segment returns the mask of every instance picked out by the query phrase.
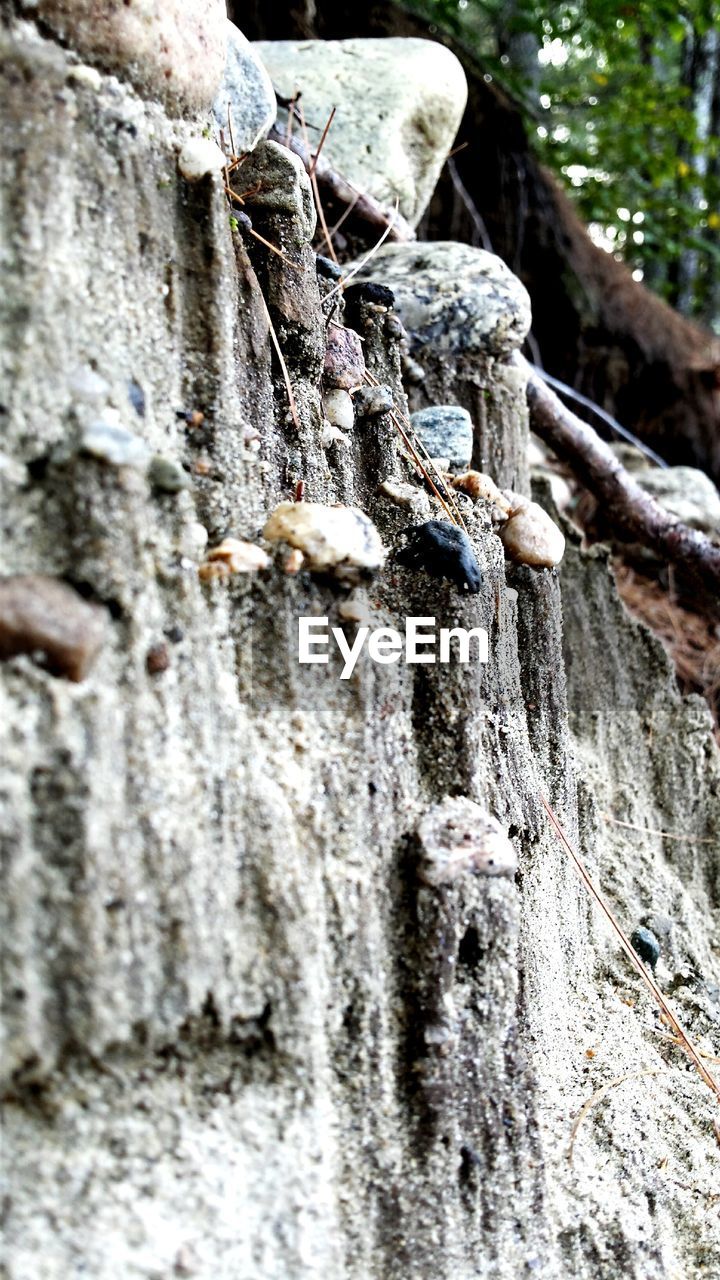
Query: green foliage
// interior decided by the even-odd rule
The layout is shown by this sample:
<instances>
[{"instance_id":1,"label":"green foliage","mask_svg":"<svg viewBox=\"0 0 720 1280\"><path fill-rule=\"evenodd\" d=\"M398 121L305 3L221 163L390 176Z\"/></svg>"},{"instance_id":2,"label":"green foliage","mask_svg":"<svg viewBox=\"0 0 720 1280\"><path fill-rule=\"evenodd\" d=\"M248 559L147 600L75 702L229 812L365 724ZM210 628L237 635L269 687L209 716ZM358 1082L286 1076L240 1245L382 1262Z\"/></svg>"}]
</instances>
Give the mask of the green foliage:
<instances>
[{"instance_id":1,"label":"green foliage","mask_svg":"<svg viewBox=\"0 0 720 1280\"><path fill-rule=\"evenodd\" d=\"M720 27L720 0L581 0L553 5L524 0L421 0L419 6L440 26L460 37L524 107L528 131L542 160L562 176L596 239L623 255L630 265L673 301L709 319L717 301L720 216L720 139L711 133L713 76L720 80L720 56L713 53L714 32ZM533 62L513 56L521 36L533 49Z\"/></svg>"}]
</instances>

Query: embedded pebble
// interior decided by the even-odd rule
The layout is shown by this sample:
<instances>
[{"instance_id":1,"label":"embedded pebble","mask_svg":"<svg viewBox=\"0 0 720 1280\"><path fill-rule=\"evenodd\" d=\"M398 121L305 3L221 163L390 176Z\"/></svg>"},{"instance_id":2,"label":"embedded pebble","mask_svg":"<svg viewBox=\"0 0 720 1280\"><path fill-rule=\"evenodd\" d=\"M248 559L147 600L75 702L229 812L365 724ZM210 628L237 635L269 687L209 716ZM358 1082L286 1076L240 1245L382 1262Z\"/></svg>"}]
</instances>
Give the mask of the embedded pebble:
<instances>
[{"instance_id":1,"label":"embedded pebble","mask_svg":"<svg viewBox=\"0 0 720 1280\"><path fill-rule=\"evenodd\" d=\"M146 655L146 669L149 675L161 674L169 668L170 664L170 656L168 646L164 642L160 642L149 649Z\"/></svg>"},{"instance_id":2,"label":"embedded pebble","mask_svg":"<svg viewBox=\"0 0 720 1280\"><path fill-rule=\"evenodd\" d=\"M458 406L440 405L417 411L411 415L411 422L414 430L430 455L439 455L448 457L451 468L466 468L471 460L473 441L473 428L471 416L466 410Z\"/></svg>"},{"instance_id":3,"label":"embedded pebble","mask_svg":"<svg viewBox=\"0 0 720 1280\"><path fill-rule=\"evenodd\" d=\"M362 417L375 417L394 409L394 400L392 390L389 386L380 386L376 387L369 386L360 388L355 394L353 400L356 413Z\"/></svg>"},{"instance_id":4,"label":"embedded pebble","mask_svg":"<svg viewBox=\"0 0 720 1280\"><path fill-rule=\"evenodd\" d=\"M334 444L341 444L347 447L351 446L351 438L338 428L328 421L325 421L323 426L322 441L323 448L327 448Z\"/></svg>"},{"instance_id":5,"label":"embedded pebble","mask_svg":"<svg viewBox=\"0 0 720 1280\"><path fill-rule=\"evenodd\" d=\"M352 399L348 391L338 388L326 392L323 398L323 405L325 416L331 424L344 430L352 430L354 423L354 408Z\"/></svg>"},{"instance_id":6,"label":"embedded pebble","mask_svg":"<svg viewBox=\"0 0 720 1280\"><path fill-rule=\"evenodd\" d=\"M372 627L376 624L376 618L366 600L356 597L341 602L338 606L338 614L342 620Z\"/></svg>"},{"instance_id":7,"label":"embedded pebble","mask_svg":"<svg viewBox=\"0 0 720 1280\"><path fill-rule=\"evenodd\" d=\"M465 532L457 526L438 520L431 520L410 530L408 534L408 545L396 555L398 562L410 568L423 571L433 576L447 579L469 594L476 594L480 591L482 576L473 549Z\"/></svg>"},{"instance_id":8,"label":"embedded pebble","mask_svg":"<svg viewBox=\"0 0 720 1280\"><path fill-rule=\"evenodd\" d=\"M414 511L418 514L430 513L430 501L426 492L413 484L406 482L387 479L379 485L379 492L386 496L398 506Z\"/></svg>"},{"instance_id":9,"label":"embedded pebble","mask_svg":"<svg viewBox=\"0 0 720 1280\"><path fill-rule=\"evenodd\" d=\"M330 324L327 331L325 356L323 377L327 386L349 390L362 384L365 371L365 363L361 339L354 330Z\"/></svg>"},{"instance_id":10,"label":"embedded pebble","mask_svg":"<svg viewBox=\"0 0 720 1280\"><path fill-rule=\"evenodd\" d=\"M384 562L385 552L375 526L367 515L357 508L345 506L328 506L317 503L302 502L298 503L284 502L277 506L266 523L262 536L273 542L283 541L303 552L310 570L331 573L341 581L353 582L376 571Z\"/></svg>"},{"instance_id":11,"label":"embedded pebble","mask_svg":"<svg viewBox=\"0 0 720 1280\"><path fill-rule=\"evenodd\" d=\"M305 559L303 552L294 547L287 555L283 562L283 569L286 574L293 576L297 574L302 569Z\"/></svg>"},{"instance_id":12,"label":"embedded pebble","mask_svg":"<svg viewBox=\"0 0 720 1280\"><path fill-rule=\"evenodd\" d=\"M660 955L661 948L659 940L653 932L645 927L637 927L630 936L630 942L634 950L641 960L654 970Z\"/></svg>"},{"instance_id":13,"label":"embedded pebble","mask_svg":"<svg viewBox=\"0 0 720 1280\"><path fill-rule=\"evenodd\" d=\"M485 474L474 470L469 470L452 478L451 483L454 488L476 500L480 499L493 504L508 515L511 510L511 505L491 478Z\"/></svg>"},{"instance_id":14,"label":"embedded pebble","mask_svg":"<svg viewBox=\"0 0 720 1280\"><path fill-rule=\"evenodd\" d=\"M154 488L163 492L174 494L189 487L191 482L189 477L179 462L174 458L157 454L152 457L148 470L148 477Z\"/></svg>"},{"instance_id":15,"label":"embedded pebble","mask_svg":"<svg viewBox=\"0 0 720 1280\"><path fill-rule=\"evenodd\" d=\"M565 539L560 529L539 504L529 501L514 513L501 527L499 535L509 557L519 563L537 567L553 567L560 563L564 555Z\"/></svg>"},{"instance_id":16,"label":"embedded pebble","mask_svg":"<svg viewBox=\"0 0 720 1280\"><path fill-rule=\"evenodd\" d=\"M429 809L419 824L418 833L421 849L418 870L419 878L429 885L436 886L451 883L463 875L478 874L489 876L513 876L517 869L517 854L503 826L479 805L466 797L448 797Z\"/></svg>"},{"instance_id":17,"label":"embedded pebble","mask_svg":"<svg viewBox=\"0 0 720 1280\"><path fill-rule=\"evenodd\" d=\"M99 420L92 423L83 430L80 439L80 444L82 451L114 466L127 466L143 468L147 465L151 455L148 447L143 440L133 432L122 426L106 420Z\"/></svg>"},{"instance_id":18,"label":"embedded pebble","mask_svg":"<svg viewBox=\"0 0 720 1280\"><path fill-rule=\"evenodd\" d=\"M106 613L102 608L85 600L72 587L58 579L43 575L19 575L0 578L0 660L23 654L43 654L45 667L53 674L63 676L74 682L80 682L86 677L97 657L106 637Z\"/></svg>"},{"instance_id":19,"label":"embedded pebble","mask_svg":"<svg viewBox=\"0 0 720 1280\"><path fill-rule=\"evenodd\" d=\"M75 369L69 379L68 385L76 402L83 403L97 408L105 403L110 392L110 384L89 366L84 365Z\"/></svg>"},{"instance_id":20,"label":"embedded pebble","mask_svg":"<svg viewBox=\"0 0 720 1280\"><path fill-rule=\"evenodd\" d=\"M208 550L204 561L199 567L198 572L201 579L207 581L219 578L226 578L234 574L251 573L267 568L270 563L270 558L264 550L255 544L228 537L217 546Z\"/></svg>"},{"instance_id":21,"label":"embedded pebble","mask_svg":"<svg viewBox=\"0 0 720 1280\"><path fill-rule=\"evenodd\" d=\"M201 137L196 137L188 140L183 146L178 157L178 167L182 176L189 182L196 182L213 173L221 171L227 163L225 155L216 142L209 138Z\"/></svg>"}]
</instances>

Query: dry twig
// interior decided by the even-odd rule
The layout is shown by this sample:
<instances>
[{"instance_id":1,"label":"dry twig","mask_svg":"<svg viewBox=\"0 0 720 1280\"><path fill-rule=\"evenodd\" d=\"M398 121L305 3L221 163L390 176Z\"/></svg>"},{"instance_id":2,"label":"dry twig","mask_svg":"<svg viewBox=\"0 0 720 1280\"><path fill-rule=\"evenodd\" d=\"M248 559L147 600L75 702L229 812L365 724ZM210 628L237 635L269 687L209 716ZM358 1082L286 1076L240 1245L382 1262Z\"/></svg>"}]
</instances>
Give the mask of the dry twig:
<instances>
[{"instance_id":1,"label":"dry twig","mask_svg":"<svg viewBox=\"0 0 720 1280\"><path fill-rule=\"evenodd\" d=\"M354 216L373 227L382 228L392 225L390 239L397 242L415 240L415 232L408 222L399 214L383 207L374 197L359 191L346 179L335 171L324 158L320 156L315 165L315 172L318 183L326 190L327 194L343 206L354 205ZM288 138L276 129L271 131L269 136L272 140L287 146L300 156L308 172L313 165L313 155L309 148L295 136Z\"/></svg>"},{"instance_id":2,"label":"dry twig","mask_svg":"<svg viewBox=\"0 0 720 1280\"><path fill-rule=\"evenodd\" d=\"M548 801L541 794L540 798L558 838L569 855L589 892L607 919L616 935L625 954L670 1024L685 1052L691 1059L703 1081L720 1103L720 1087L705 1066L699 1052L683 1028L660 989L639 958L608 904L590 876L580 857L573 848Z\"/></svg>"},{"instance_id":3,"label":"dry twig","mask_svg":"<svg viewBox=\"0 0 720 1280\"><path fill-rule=\"evenodd\" d=\"M685 525L667 512L627 473L615 455L590 426L565 407L525 358L516 352L513 360L528 377L527 394L533 428L558 456L568 464L577 478L601 503L605 520L611 525L618 538L648 548L663 560L684 569L700 583L720 597L720 548L703 535Z\"/></svg>"}]
</instances>

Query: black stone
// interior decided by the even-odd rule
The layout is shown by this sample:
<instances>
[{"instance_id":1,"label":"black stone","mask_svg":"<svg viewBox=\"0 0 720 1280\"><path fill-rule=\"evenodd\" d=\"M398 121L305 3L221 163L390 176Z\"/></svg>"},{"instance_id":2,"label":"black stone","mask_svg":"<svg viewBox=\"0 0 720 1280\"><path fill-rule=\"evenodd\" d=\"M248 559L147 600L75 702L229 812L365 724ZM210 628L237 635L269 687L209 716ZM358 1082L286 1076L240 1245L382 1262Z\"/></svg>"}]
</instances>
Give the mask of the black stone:
<instances>
[{"instance_id":1,"label":"black stone","mask_svg":"<svg viewBox=\"0 0 720 1280\"><path fill-rule=\"evenodd\" d=\"M433 576L447 579L470 594L477 594L481 588L482 575L469 540L463 529L442 521L432 520L410 530L408 534L408 545L397 554L398 562L410 568L423 571Z\"/></svg>"},{"instance_id":2,"label":"black stone","mask_svg":"<svg viewBox=\"0 0 720 1280\"><path fill-rule=\"evenodd\" d=\"M661 947L656 935L645 927L639 927L631 933L630 942L638 957L646 963L654 970L660 955Z\"/></svg>"},{"instance_id":3,"label":"black stone","mask_svg":"<svg viewBox=\"0 0 720 1280\"><path fill-rule=\"evenodd\" d=\"M330 259L322 255L318 254L316 257L316 271L318 276L335 281L341 279L343 273L341 267Z\"/></svg>"},{"instance_id":4,"label":"black stone","mask_svg":"<svg viewBox=\"0 0 720 1280\"><path fill-rule=\"evenodd\" d=\"M350 285L343 291L346 304L353 305L359 303L371 303L389 308L394 307L395 299L393 291L386 286L373 282L363 282Z\"/></svg>"}]
</instances>

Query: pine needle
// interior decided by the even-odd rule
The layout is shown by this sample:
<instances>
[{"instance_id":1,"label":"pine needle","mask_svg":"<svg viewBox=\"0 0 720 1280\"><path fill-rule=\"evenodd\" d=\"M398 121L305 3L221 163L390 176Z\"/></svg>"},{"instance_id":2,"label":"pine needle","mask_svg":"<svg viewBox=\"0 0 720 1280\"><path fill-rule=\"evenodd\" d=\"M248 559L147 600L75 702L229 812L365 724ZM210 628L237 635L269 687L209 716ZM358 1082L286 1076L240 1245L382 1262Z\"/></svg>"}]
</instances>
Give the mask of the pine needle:
<instances>
[{"instance_id":1,"label":"pine needle","mask_svg":"<svg viewBox=\"0 0 720 1280\"><path fill-rule=\"evenodd\" d=\"M324 129L317 151L310 165L309 173L316 209L330 257L338 266L339 264L335 249L327 225L320 195L316 172L316 164L323 144L335 113L334 106ZM299 108L301 128L305 147L309 156L311 153L310 146L303 108L300 103Z\"/></svg>"},{"instance_id":2,"label":"pine needle","mask_svg":"<svg viewBox=\"0 0 720 1280\"><path fill-rule=\"evenodd\" d=\"M540 798L558 838L569 855L589 892L607 919L616 935L625 954L670 1024L684 1050L693 1063L700 1077L720 1103L720 1087L703 1063L701 1055L680 1023L660 989L645 968L603 896L593 881L579 856L573 848L548 801L540 793Z\"/></svg>"},{"instance_id":3,"label":"pine needle","mask_svg":"<svg viewBox=\"0 0 720 1280\"><path fill-rule=\"evenodd\" d=\"M585 1118L592 1107L602 1100L610 1090L630 1080L662 1074L673 1074L665 1068L651 1068L645 1070L626 1073L611 1080L597 1090L582 1106L572 1126L567 1155L568 1162L572 1162L574 1145L579 1130Z\"/></svg>"},{"instance_id":4,"label":"pine needle","mask_svg":"<svg viewBox=\"0 0 720 1280\"><path fill-rule=\"evenodd\" d=\"M360 262L353 267L325 296L322 302L326 302L346 286L348 282L370 262L392 230L398 214L400 200L396 199L392 218L376 243Z\"/></svg>"},{"instance_id":5,"label":"pine needle","mask_svg":"<svg viewBox=\"0 0 720 1280\"><path fill-rule=\"evenodd\" d=\"M461 527L467 534L467 530L457 505L446 487L441 473L423 445L414 432L410 421L399 409L395 408L390 411L390 415L413 459L434 494L438 499L451 522ZM364 377L369 384L376 387L380 385L378 379L366 369ZM429 467L434 471L440 483L440 489L435 483L430 473ZM446 493L450 503L450 507L443 496L442 489ZM424 462L420 454L425 454Z\"/></svg>"},{"instance_id":6,"label":"pine needle","mask_svg":"<svg viewBox=\"0 0 720 1280\"><path fill-rule=\"evenodd\" d=\"M607 813L600 814L606 822L619 827L641 833L645 835L660 837L666 839L678 840L688 843L713 844L716 842L711 838L699 837L682 833L668 832L663 830L646 828L639 825L619 820Z\"/></svg>"},{"instance_id":7,"label":"pine needle","mask_svg":"<svg viewBox=\"0 0 720 1280\"><path fill-rule=\"evenodd\" d=\"M317 163L336 113L336 106L333 106L328 119L322 132L317 149L312 160L310 170L311 179L315 174Z\"/></svg>"},{"instance_id":8,"label":"pine needle","mask_svg":"<svg viewBox=\"0 0 720 1280\"><path fill-rule=\"evenodd\" d=\"M297 406L287 365L273 325L268 307L262 292L258 290L269 327L270 336L280 364L287 392L291 416L297 431L302 430L297 410Z\"/></svg>"}]
</instances>

